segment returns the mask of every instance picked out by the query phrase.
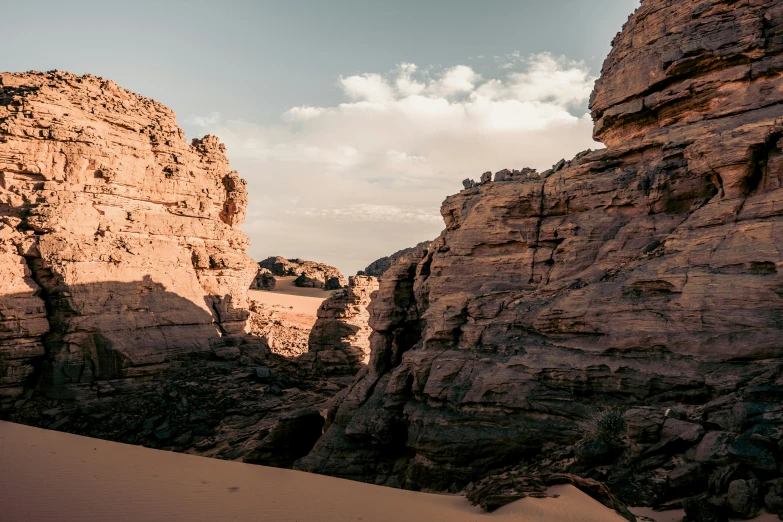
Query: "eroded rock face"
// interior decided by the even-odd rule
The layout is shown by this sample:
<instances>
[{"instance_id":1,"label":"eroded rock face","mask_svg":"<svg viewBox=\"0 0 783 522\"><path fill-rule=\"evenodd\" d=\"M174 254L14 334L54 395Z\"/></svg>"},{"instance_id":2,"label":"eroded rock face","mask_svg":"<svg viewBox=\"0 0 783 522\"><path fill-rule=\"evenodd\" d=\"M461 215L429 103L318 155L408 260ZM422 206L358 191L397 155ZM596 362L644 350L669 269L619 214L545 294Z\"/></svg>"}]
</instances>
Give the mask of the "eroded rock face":
<instances>
[{"instance_id":1,"label":"eroded rock face","mask_svg":"<svg viewBox=\"0 0 783 522\"><path fill-rule=\"evenodd\" d=\"M270 270L273 276L298 276L294 283L297 287L313 288L322 288L326 290L335 290L344 287L346 283L344 278L337 268L321 263L299 259L287 259L278 256L276 257L270 257L259 263L260 267Z\"/></svg>"},{"instance_id":2,"label":"eroded rock face","mask_svg":"<svg viewBox=\"0 0 783 522\"><path fill-rule=\"evenodd\" d=\"M273 291L276 287L276 280L271 271L265 268L259 267L257 274L250 286L250 290L260 290Z\"/></svg>"},{"instance_id":3,"label":"eroded rock face","mask_svg":"<svg viewBox=\"0 0 783 522\"><path fill-rule=\"evenodd\" d=\"M445 201L441 210L447 227L426 253L385 273L370 309L372 355L368 367L331 410L327 432L297 467L349 478L406 487L457 490L493 469L528 459L547 459L585 436L579 424L602 407L627 410L639 438L630 440L608 482L625 496L649 503L705 490L710 473L773 473L775 452L700 448L701 463L692 455L704 432L720 431L741 437L781 419L777 395L783 387L783 31L783 1L753 2L644 0L616 40L592 99L595 133L609 148L581 154L542 176L472 186ZM564 455L564 470L590 474L590 466ZM771 447L776 446L782 434L767 430ZM718 494L726 495L728 482L719 479ZM622 483L639 485L637 492L623 489ZM679 411L676 423L665 419Z\"/></svg>"},{"instance_id":4,"label":"eroded rock face","mask_svg":"<svg viewBox=\"0 0 783 522\"><path fill-rule=\"evenodd\" d=\"M296 312L287 310L281 306L271 306L251 300L250 307L250 316L249 321L251 334L265 343L271 352L286 357L297 357L307 352L309 336L316 319Z\"/></svg>"},{"instance_id":5,"label":"eroded rock face","mask_svg":"<svg viewBox=\"0 0 783 522\"><path fill-rule=\"evenodd\" d=\"M286 466L308 451L320 433L324 418L317 412L326 408L326 403L340 388L328 380L299 380L295 366L288 360L273 354L265 357L243 356L237 360L182 360L173 362L155 378L136 382L126 379L96 382L98 393L75 400L54 401L43 397L22 398L17 401L25 403L8 419L20 423L114 441L229 460L241 460L267 465Z\"/></svg>"},{"instance_id":6,"label":"eroded rock face","mask_svg":"<svg viewBox=\"0 0 783 522\"><path fill-rule=\"evenodd\" d=\"M401 261L401 259L408 257L413 254L420 251L426 251L432 242L430 241L424 241L412 247L400 250L388 256L379 259L370 264L363 270L358 273L358 275L369 276L379 278L393 265Z\"/></svg>"},{"instance_id":7,"label":"eroded rock face","mask_svg":"<svg viewBox=\"0 0 783 522\"><path fill-rule=\"evenodd\" d=\"M318 311L318 319L310 333L308 354L299 360L301 365L311 365L314 371L326 374L347 374L354 375L368 362L370 354L370 332L368 306L378 288L378 281L375 277L361 276L349 277L348 287L334 294L323 302Z\"/></svg>"},{"instance_id":8,"label":"eroded rock face","mask_svg":"<svg viewBox=\"0 0 783 522\"><path fill-rule=\"evenodd\" d=\"M53 395L66 396L97 379L128 377L159 370L159 366L184 355L224 350L223 338L245 332L247 317L246 290L256 274L256 265L245 253L249 239L238 229L244 219L247 196L244 182L229 166L224 147L213 135L187 143L171 109L97 77L52 73L0 73L0 280L0 383L6 396L18 395L34 368L40 368L43 386Z\"/></svg>"}]
</instances>

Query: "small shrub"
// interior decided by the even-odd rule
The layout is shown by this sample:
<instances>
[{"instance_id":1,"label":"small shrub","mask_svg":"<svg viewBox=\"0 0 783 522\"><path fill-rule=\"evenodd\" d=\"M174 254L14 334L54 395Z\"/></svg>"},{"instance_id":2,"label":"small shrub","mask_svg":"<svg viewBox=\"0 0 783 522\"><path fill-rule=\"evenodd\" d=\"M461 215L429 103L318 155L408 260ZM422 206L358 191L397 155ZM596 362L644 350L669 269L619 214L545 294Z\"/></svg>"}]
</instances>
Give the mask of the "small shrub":
<instances>
[{"instance_id":1,"label":"small shrub","mask_svg":"<svg viewBox=\"0 0 783 522\"><path fill-rule=\"evenodd\" d=\"M594 413L586 420L581 423L584 435L582 440L586 442L599 440L609 442L618 440L625 434L626 426L622 411L615 409L606 409Z\"/></svg>"}]
</instances>

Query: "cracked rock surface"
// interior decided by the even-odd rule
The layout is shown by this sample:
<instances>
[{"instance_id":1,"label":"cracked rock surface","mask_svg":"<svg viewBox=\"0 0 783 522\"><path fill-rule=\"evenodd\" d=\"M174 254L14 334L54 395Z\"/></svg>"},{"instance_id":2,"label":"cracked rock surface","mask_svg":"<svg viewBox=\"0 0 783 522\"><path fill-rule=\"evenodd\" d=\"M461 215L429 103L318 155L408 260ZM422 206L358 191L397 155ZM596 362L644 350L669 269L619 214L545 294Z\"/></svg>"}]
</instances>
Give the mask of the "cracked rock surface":
<instances>
[{"instance_id":1,"label":"cracked rock surface","mask_svg":"<svg viewBox=\"0 0 783 522\"><path fill-rule=\"evenodd\" d=\"M724 500L734 480L772 480L780 474L783 373L783 1L690 1L644 0L614 42L591 100L596 135L608 148L584 153L541 176L499 176L447 198L441 209L446 228L427 250L385 271L369 309L372 352L368 366L330 410L325 434L297 468L387 485L457 491L503 466L546 461L553 471L571 472L605 481L624 503L649 505L703 492ZM614 440L585 440L584 421L607 410L620 410L628 429ZM778 498L766 483L756 489L732 487L732 499L747 491Z\"/></svg>"},{"instance_id":2,"label":"cracked rock surface","mask_svg":"<svg viewBox=\"0 0 783 522\"><path fill-rule=\"evenodd\" d=\"M244 335L248 316L247 289L258 267L245 253L249 239L238 229L244 220L247 197L244 180L230 170L224 147L214 135L187 143L171 109L101 78L54 71L47 73L0 73L0 338L0 406L9 407L28 387L36 386L52 397L75 397L98 380L138 378L157 373L173 360L194 355L238 353L225 339Z\"/></svg>"}]
</instances>

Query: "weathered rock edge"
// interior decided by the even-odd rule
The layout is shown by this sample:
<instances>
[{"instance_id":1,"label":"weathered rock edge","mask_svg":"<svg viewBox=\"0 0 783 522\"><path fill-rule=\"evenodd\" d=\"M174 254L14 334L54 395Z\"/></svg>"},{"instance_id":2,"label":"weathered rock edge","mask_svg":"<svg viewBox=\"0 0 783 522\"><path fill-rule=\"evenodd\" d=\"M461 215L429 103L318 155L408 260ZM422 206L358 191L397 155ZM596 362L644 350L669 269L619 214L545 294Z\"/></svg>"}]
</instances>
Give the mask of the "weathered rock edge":
<instances>
[{"instance_id":1,"label":"weathered rock edge","mask_svg":"<svg viewBox=\"0 0 783 522\"><path fill-rule=\"evenodd\" d=\"M445 201L441 211L447 228L425 254L385 272L370 308L372 354L368 368L338 398L328 417L328 428L311 453L295 465L300 469L400 487L458 490L495 469L524 460L605 480L624 502L651 504L708 490L720 497L733 479L772 478L779 476L783 377L783 1L684 1L644 0L614 41L591 101L596 134L608 148L581 154L543 176L514 177L470 187ZM581 423L604 408L619 409L629 424L619 441L588 441Z\"/></svg>"},{"instance_id":2,"label":"weathered rock edge","mask_svg":"<svg viewBox=\"0 0 783 522\"><path fill-rule=\"evenodd\" d=\"M230 169L224 147L214 135L187 143L171 109L98 77L56 72L0 73L0 348L0 401L7 407L29 386L39 384L53 397L73 397L96 380L142 377L159 371L170 360L197 354L237 355L238 348L226 340L245 332L247 317L246 291L258 267L245 253L249 239L239 230L247 203L246 182Z\"/></svg>"}]
</instances>

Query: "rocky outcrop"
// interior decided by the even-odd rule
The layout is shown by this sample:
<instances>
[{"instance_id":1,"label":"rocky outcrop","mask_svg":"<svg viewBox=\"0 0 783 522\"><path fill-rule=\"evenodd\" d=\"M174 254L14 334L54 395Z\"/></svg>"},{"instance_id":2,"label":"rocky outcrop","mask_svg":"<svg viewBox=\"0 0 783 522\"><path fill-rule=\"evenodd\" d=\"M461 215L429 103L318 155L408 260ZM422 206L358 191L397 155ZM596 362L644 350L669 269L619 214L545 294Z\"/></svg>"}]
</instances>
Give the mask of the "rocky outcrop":
<instances>
[{"instance_id":1,"label":"rocky outcrop","mask_svg":"<svg viewBox=\"0 0 783 522\"><path fill-rule=\"evenodd\" d=\"M273 275L278 277L293 276L298 278L293 282L297 287L314 288L322 288L326 290L335 290L344 287L346 284L345 280L339 270L334 267L321 263L299 259L287 259L279 257L270 257L259 263L260 267L270 270Z\"/></svg>"},{"instance_id":2,"label":"rocky outcrop","mask_svg":"<svg viewBox=\"0 0 783 522\"><path fill-rule=\"evenodd\" d=\"M273 291L276 287L276 280L271 271L265 268L259 267L257 274L251 284L250 289L253 290L260 290Z\"/></svg>"},{"instance_id":3,"label":"rocky outcrop","mask_svg":"<svg viewBox=\"0 0 783 522\"><path fill-rule=\"evenodd\" d=\"M373 295L378 289L377 278L364 276L354 276L349 278L348 287L334 294L323 302L318 310L318 318L309 336L308 353L300 357L300 364L311 367L318 374L345 374L354 375L368 362L370 353L370 338L369 313L366 308L370 303Z\"/></svg>"},{"instance_id":4,"label":"rocky outcrop","mask_svg":"<svg viewBox=\"0 0 783 522\"><path fill-rule=\"evenodd\" d=\"M213 135L187 143L171 109L121 88L109 80L54 71L49 73L0 73L0 301L0 384L5 407L23 392L24 384L35 378L51 396L73 396L98 380L132 377L157 372L170 361L187 355L235 351L224 339L245 333L247 318L246 290L256 273L256 265L245 253L249 239L238 229L244 220L247 197L244 181L229 166L224 147Z\"/></svg>"},{"instance_id":5,"label":"rocky outcrop","mask_svg":"<svg viewBox=\"0 0 783 522\"><path fill-rule=\"evenodd\" d=\"M326 380L301 381L296 374L296 368L286 359L273 355L261 358L243 355L238 360L182 360L173 362L153 379L131 382L130 378L97 382L97 393L77 400L52 401L43 397L19 398L19 405L10 420L30 425L114 441L229 460L240 460L267 465L287 466L307 452L321 433L323 417L318 413L341 388Z\"/></svg>"},{"instance_id":6,"label":"rocky outcrop","mask_svg":"<svg viewBox=\"0 0 783 522\"><path fill-rule=\"evenodd\" d=\"M731 486L736 480L770 479L779 475L783 378L783 61L783 1L754 2L644 0L615 41L591 100L596 134L608 148L584 153L540 176L501 176L501 182L475 184L443 202L444 231L427 251L387 271L369 308L372 350L369 365L330 410L325 434L298 468L395 486L457 490L496 469L523 461L606 481L622 502L652 504L699 493L711 494L726 506L726 494L737 500L754 488ZM606 410L619 410L623 432L611 439L588 437L584 423ZM756 494L778 500L774 488L759 487Z\"/></svg>"},{"instance_id":7,"label":"rocky outcrop","mask_svg":"<svg viewBox=\"0 0 783 522\"><path fill-rule=\"evenodd\" d=\"M403 261L402 260L420 251L426 251L432 242L430 241L424 241L413 247L403 249L385 257L379 259L370 264L364 270L359 271L357 275L369 276L379 278L393 265Z\"/></svg>"},{"instance_id":8,"label":"rocky outcrop","mask_svg":"<svg viewBox=\"0 0 783 522\"><path fill-rule=\"evenodd\" d=\"M262 340L271 352L286 357L294 357L307 353L309 335L315 321L314 317L307 323L302 320L301 314L286 310L287 307L267 305L256 301L250 301L250 333L255 337Z\"/></svg>"},{"instance_id":9,"label":"rocky outcrop","mask_svg":"<svg viewBox=\"0 0 783 522\"><path fill-rule=\"evenodd\" d=\"M548 487L565 484L569 484L576 487L607 507L615 511L631 522L636 522L637 518L620 502L615 498L604 484L591 479L586 479L569 474L561 473L546 474L541 476L532 476L524 475L519 469L511 469L497 475L488 477L477 484L472 484L467 488L466 497L472 504L477 505L490 512L510 503L527 497L540 498L545 498L549 496Z\"/></svg>"}]
</instances>

